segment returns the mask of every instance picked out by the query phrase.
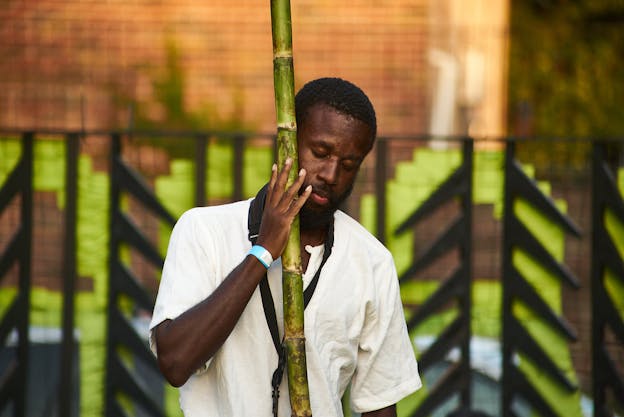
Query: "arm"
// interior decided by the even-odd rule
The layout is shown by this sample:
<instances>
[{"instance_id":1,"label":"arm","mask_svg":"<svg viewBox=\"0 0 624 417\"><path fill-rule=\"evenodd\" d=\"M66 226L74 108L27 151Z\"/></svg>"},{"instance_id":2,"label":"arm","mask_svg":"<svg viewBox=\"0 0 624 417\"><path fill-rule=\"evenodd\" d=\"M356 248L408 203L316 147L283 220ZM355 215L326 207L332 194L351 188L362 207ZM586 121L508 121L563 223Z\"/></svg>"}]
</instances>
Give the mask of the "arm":
<instances>
[{"instance_id":1,"label":"arm","mask_svg":"<svg viewBox=\"0 0 624 417\"><path fill-rule=\"evenodd\" d=\"M153 329L158 355L158 363L162 373L171 385L178 387L184 384L190 376L217 352L234 328L257 286L267 270L255 257L248 255L242 261L224 280L211 295L173 320L166 320ZM305 177L305 171L302 170L292 186L285 190L287 176L292 163L287 161L279 175L274 165L270 181L257 243L267 249L276 259L284 250L293 219L310 195L311 189L307 188L301 196L296 198Z\"/></svg>"},{"instance_id":2,"label":"arm","mask_svg":"<svg viewBox=\"0 0 624 417\"><path fill-rule=\"evenodd\" d=\"M362 413L362 417L396 417L396 407L395 405L391 405L382 409L374 411Z\"/></svg>"},{"instance_id":3,"label":"arm","mask_svg":"<svg viewBox=\"0 0 624 417\"><path fill-rule=\"evenodd\" d=\"M395 416L396 410L394 405L403 398L420 388L421 384L411 339L407 331L400 295L399 283L391 255L386 250L372 266L372 274L374 294L372 302L365 304L365 320L359 340L358 361L351 387L350 398L355 409L364 410L379 409L371 416Z\"/></svg>"}]
</instances>

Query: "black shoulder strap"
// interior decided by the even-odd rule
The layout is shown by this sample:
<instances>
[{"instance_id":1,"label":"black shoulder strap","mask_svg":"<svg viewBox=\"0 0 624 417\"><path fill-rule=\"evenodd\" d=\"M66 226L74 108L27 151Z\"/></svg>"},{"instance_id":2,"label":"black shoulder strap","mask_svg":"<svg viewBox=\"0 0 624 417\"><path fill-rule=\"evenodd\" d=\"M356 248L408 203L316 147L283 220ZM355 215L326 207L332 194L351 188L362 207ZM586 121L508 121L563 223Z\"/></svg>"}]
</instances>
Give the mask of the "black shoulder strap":
<instances>
[{"instance_id":1,"label":"black shoulder strap","mask_svg":"<svg viewBox=\"0 0 624 417\"><path fill-rule=\"evenodd\" d=\"M255 198L251 201L249 210L248 215L248 238L254 245L257 239L261 222L264 205L265 203L268 186L268 184L260 189Z\"/></svg>"},{"instance_id":2,"label":"black shoulder strap","mask_svg":"<svg viewBox=\"0 0 624 417\"><path fill-rule=\"evenodd\" d=\"M319 279L321 271L327 260L331 254L333 246L334 237L334 233L333 220L329 226L326 240L324 246L324 251L322 260L320 265L313 278L308 285L304 291L304 309L308 305L313 295Z\"/></svg>"},{"instance_id":3,"label":"black shoulder strap","mask_svg":"<svg viewBox=\"0 0 624 417\"><path fill-rule=\"evenodd\" d=\"M276 350L279 352L281 344L279 338L275 308L274 303L266 274L260 282L260 290L265 316ZM265 185L250 204L248 216L248 237L252 244L255 244L258 236L262 215L264 205L266 198L267 185Z\"/></svg>"},{"instance_id":4,"label":"black shoulder strap","mask_svg":"<svg viewBox=\"0 0 624 417\"><path fill-rule=\"evenodd\" d=\"M261 280L259 285L265 317L278 357L278 365L272 376L272 381L273 415L277 417L277 411L279 395L279 387L283 374L286 362L286 355L285 348L280 340L275 309L274 302L266 274ZM251 241L252 245L256 242L259 232L268 185L265 185L251 202L248 215L248 239ZM308 305L313 295L319 279L322 269L330 255L333 247L334 236L333 221L330 225L324 247L323 257L320 265L313 278L304 291L304 309Z\"/></svg>"}]
</instances>

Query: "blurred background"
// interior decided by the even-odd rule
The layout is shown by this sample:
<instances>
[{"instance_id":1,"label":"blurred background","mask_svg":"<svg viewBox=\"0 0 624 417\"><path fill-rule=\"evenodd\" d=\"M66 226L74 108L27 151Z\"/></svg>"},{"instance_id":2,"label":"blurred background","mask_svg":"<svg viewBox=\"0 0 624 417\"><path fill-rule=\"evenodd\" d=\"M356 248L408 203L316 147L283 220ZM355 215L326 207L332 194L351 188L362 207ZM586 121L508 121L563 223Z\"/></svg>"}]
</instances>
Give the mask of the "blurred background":
<instances>
[{"instance_id":1,"label":"blurred background","mask_svg":"<svg viewBox=\"0 0 624 417\"><path fill-rule=\"evenodd\" d=\"M296 88L319 76L339 76L358 84L377 108L379 141L362 168L353 196L343 209L366 226L392 250L400 276L406 317L425 379L425 389L398 405L400 416L444 416L456 409L478 409L492 416L583 416L624 415L624 208L624 30L624 3L620 0L355 0L344 2L295 0L291 3ZM0 416L180 415L176 391L163 385L146 346L147 326L171 227L181 212L195 205L216 204L253 196L267 179L274 154L275 120L269 2L247 1L134 0L110 1L2 0L0 10L0 289Z\"/></svg>"}]
</instances>

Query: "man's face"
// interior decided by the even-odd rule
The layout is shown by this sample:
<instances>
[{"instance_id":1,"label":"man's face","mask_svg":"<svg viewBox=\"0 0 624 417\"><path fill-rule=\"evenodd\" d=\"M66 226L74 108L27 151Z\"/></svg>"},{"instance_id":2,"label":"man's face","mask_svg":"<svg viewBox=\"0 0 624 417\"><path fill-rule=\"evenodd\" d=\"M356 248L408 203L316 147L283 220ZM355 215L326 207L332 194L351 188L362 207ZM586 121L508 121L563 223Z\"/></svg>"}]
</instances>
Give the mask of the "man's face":
<instances>
[{"instance_id":1,"label":"man's face","mask_svg":"<svg viewBox=\"0 0 624 417\"><path fill-rule=\"evenodd\" d=\"M312 193L300 213L300 225L303 230L327 226L340 205L349 195L362 162L372 146L371 130L366 124L359 120L343 114L326 105L319 104L310 108L304 124L298 127L298 142L299 166L307 171L305 182L303 189L308 185L312 185Z\"/></svg>"}]
</instances>

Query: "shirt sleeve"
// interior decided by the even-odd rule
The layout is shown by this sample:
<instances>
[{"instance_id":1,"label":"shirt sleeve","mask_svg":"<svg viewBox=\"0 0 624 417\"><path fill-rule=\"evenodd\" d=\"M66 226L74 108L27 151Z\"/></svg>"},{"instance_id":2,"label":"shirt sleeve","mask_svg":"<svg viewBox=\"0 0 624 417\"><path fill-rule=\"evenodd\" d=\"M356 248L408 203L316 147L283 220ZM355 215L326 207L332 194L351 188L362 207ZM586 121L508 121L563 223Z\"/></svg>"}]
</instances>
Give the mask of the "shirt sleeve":
<instances>
[{"instance_id":1,"label":"shirt sleeve","mask_svg":"<svg viewBox=\"0 0 624 417\"><path fill-rule=\"evenodd\" d=\"M374 270L375 296L366 306L366 318L359 345L357 366L351 385L351 406L353 410L360 413L377 410L394 404L422 386L413 347L407 331L400 295L397 274L391 257L388 253L388 258Z\"/></svg>"},{"instance_id":2,"label":"shirt sleeve","mask_svg":"<svg viewBox=\"0 0 624 417\"><path fill-rule=\"evenodd\" d=\"M170 238L166 257L150 326L150 346L154 354L158 354L153 336L153 328L165 320L175 318L207 297L215 288L214 269L208 259L214 259L214 249L210 245L209 239L199 239L199 236L210 232L205 224L199 224L196 218L197 214L196 209L192 209L183 214L175 225Z\"/></svg>"}]
</instances>

